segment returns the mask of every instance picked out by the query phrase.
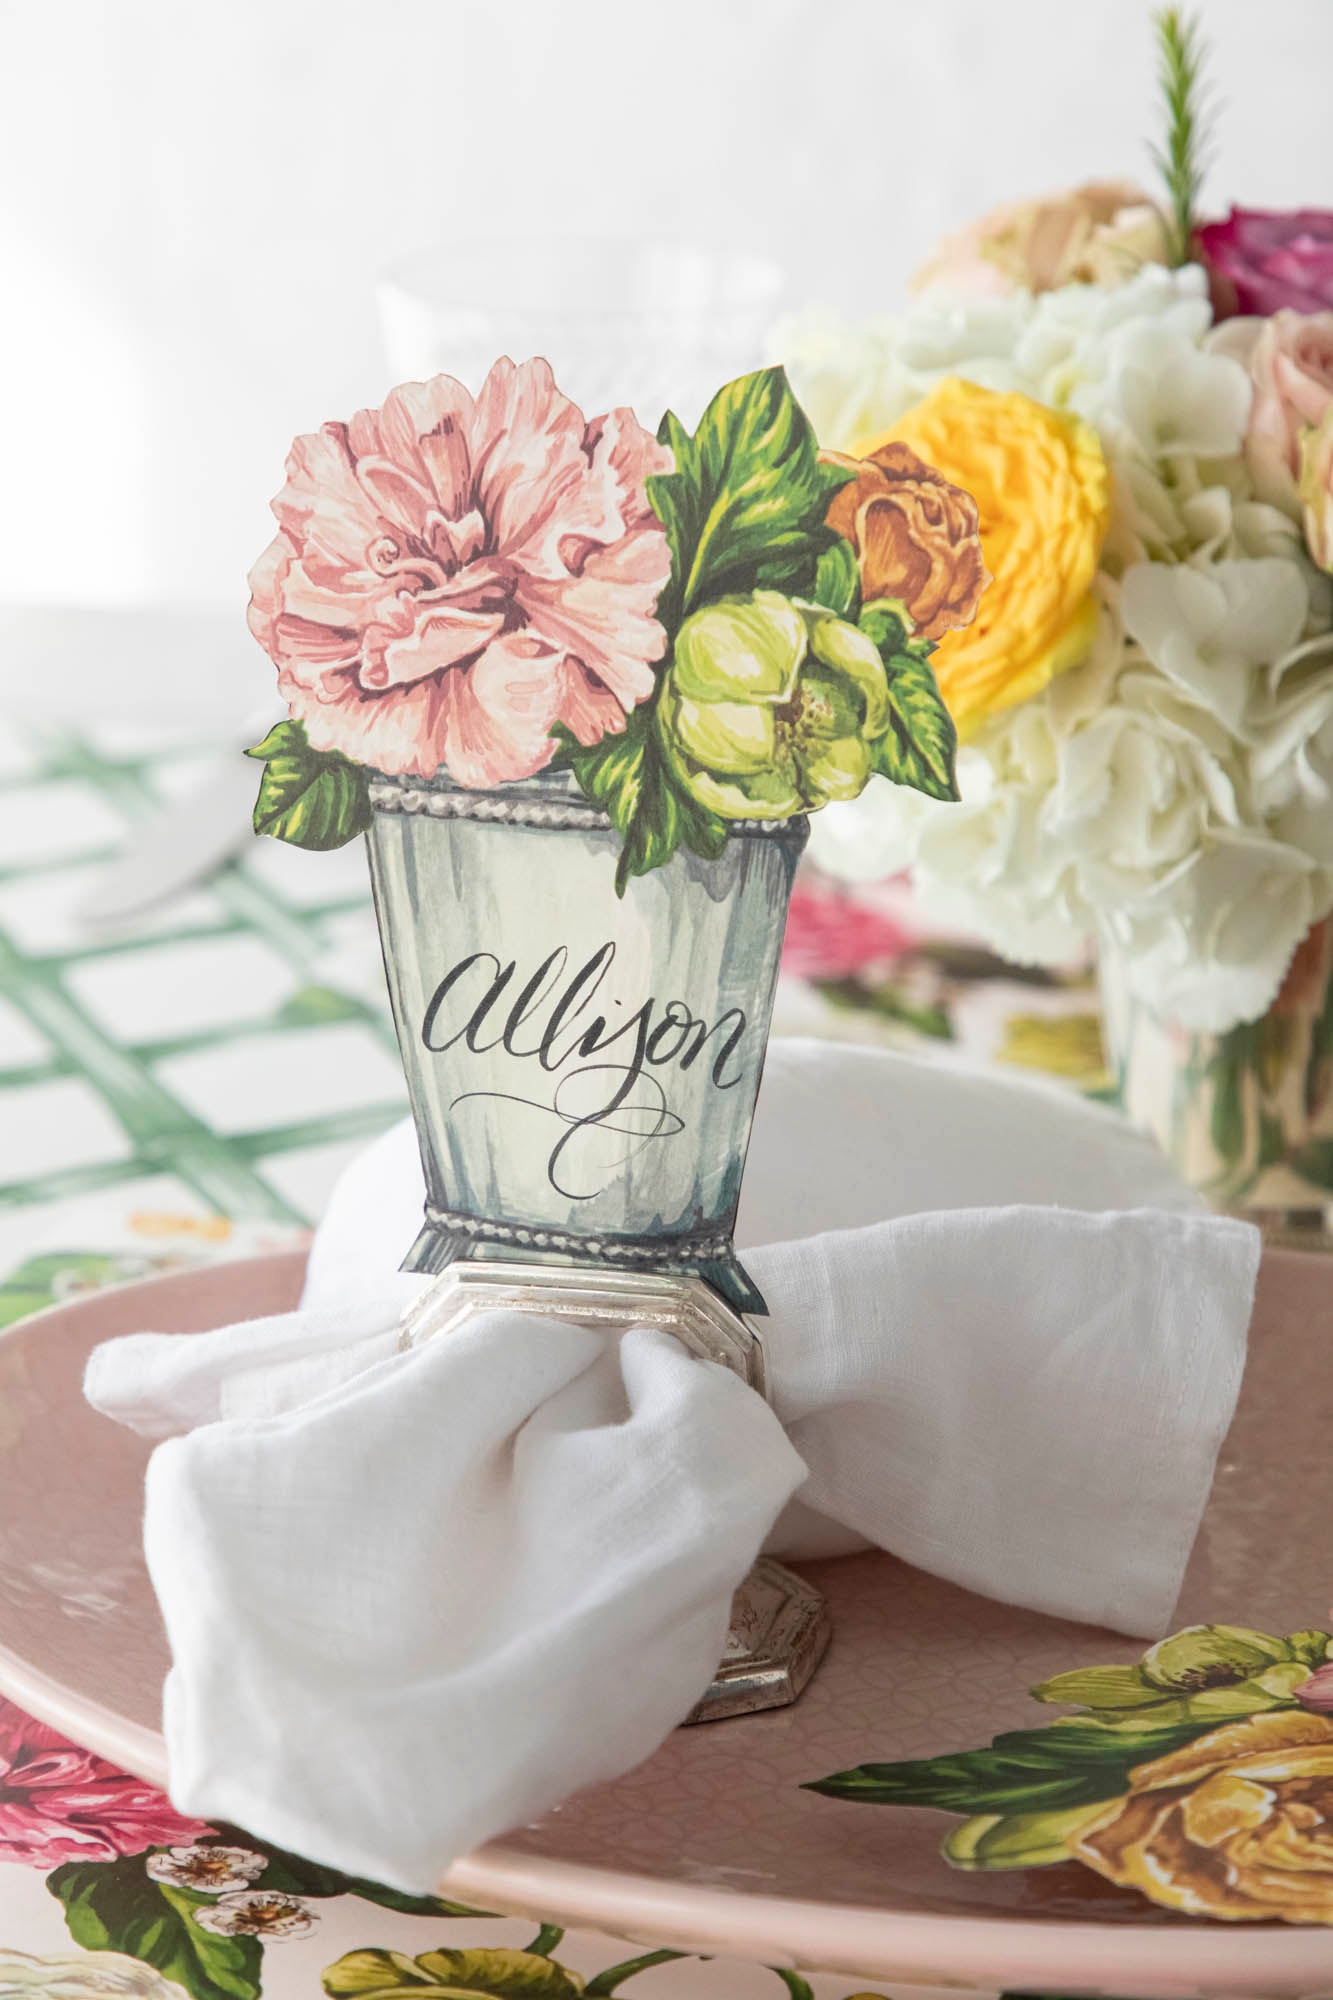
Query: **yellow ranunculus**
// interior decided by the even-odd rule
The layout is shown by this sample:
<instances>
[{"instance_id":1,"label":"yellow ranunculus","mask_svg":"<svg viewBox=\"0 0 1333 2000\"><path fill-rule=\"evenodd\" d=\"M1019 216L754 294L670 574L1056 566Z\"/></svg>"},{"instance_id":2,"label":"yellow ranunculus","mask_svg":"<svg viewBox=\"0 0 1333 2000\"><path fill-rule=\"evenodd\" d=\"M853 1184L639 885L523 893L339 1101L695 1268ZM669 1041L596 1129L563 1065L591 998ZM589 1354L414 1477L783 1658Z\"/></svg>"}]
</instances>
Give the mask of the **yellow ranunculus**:
<instances>
[{"instance_id":1,"label":"yellow ranunculus","mask_svg":"<svg viewBox=\"0 0 1333 2000\"><path fill-rule=\"evenodd\" d=\"M1096 434L1079 419L1052 410L1019 393L991 391L958 378L945 378L885 434L858 443L855 456L865 457L894 439L906 443L933 467L972 496L979 510L982 551L992 579L971 625L943 634L932 661L944 700L964 737L991 715L1038 694L1056 675L1086 657L1095 633L1099 608L1091 592L1109 519L1111 482Z\"/></svg>"}]
</instances>

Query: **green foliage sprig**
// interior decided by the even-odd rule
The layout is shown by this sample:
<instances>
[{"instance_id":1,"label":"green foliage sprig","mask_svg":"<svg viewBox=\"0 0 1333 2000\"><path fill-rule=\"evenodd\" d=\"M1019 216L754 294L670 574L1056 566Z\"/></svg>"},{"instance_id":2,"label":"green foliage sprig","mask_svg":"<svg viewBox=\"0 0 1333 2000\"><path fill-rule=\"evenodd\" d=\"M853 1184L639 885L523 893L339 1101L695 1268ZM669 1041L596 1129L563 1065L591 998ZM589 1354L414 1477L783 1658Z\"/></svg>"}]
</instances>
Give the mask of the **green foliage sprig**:
<instances>
[{"instance_id":1,"label":"green foliage sprig","mask_svg":"<svg viewBox=\"0 0 1333 2000\"><path fill-rule=\"evenodd\" d=\"M1171 219L1172 260L1176 267L1190 261L1198 201L1205 170L1211 109L1207 102L1203 82L1206 48L1199 19L1172 5L1158 9L1153 18L1158 50L1158 82L1166 114L1166 143L1150 150L1166 189Z\"/></svg>"}]
</instances>

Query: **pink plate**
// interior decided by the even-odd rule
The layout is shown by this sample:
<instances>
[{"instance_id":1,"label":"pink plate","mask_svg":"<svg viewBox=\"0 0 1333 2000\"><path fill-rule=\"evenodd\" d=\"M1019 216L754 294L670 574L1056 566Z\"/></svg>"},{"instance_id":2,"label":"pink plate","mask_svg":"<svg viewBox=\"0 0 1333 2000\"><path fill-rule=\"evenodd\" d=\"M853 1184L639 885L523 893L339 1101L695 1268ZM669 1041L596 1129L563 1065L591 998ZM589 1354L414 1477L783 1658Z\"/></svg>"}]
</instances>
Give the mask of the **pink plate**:
<instances>
[{"instance_id":1,"label":"pink plate","mask_svg":"<svg viewBox=\"0 0 1333 2000\"><path fill-rule=\"evenodd\" d=\"M450 1871L445 1893L475 1904L682 1948L879 1979L1147 1997L1333 1994L1333 1928L1220 1924L1172 1915L1072 1864L991 1875L955 1873L938 1853L946 1815L842 1802L801 1790L802 1784L853 1764L969 1748L1042 1719L1026 1689L1061 1668L1135 1657L1133 1643L986 1602L883 1557L859 1557L819 1567L835 1620L834 1647L811 1688L795 1709L680 1731L641 1769L482 1849ZM138 1549L144 1446L88 1410L79 1393L83 1359L98 1340L140 1328L193 1331L290 1307L299 1292L303 1259L291 1255L220 1266L92 1296L21 1323L0 1341L0 1688L28 1711L147 1778L165 1777L157 1714L167 1649ZM1333 1547L1328 1536L1329 1446L1333 1422L1333 1260L1274 1250L1264 1261L1247 1382L1192 1564L1180 1617L1287 1631L1324 1623L1333 1591Z\"/></svg>"}]
</instances>

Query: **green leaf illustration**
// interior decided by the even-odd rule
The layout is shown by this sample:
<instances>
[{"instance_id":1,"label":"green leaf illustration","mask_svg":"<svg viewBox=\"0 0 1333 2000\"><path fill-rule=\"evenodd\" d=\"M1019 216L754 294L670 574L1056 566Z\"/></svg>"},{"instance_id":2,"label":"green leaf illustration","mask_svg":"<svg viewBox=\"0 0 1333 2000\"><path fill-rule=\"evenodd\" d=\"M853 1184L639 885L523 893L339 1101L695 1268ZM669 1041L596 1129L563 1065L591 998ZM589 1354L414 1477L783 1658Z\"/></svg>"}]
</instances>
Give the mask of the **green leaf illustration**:
<instances>
[{"instance_id":1,"label":"green leaf illustration","mask_svg":"<svg viewBox=\"0 0 1333 2000\"><path fill-rule=\"evenodd\" d=\"M905 1762L860 1765L805 1787L827 1796L870 1803L928 1807L968 1815L1010 1815L1066 1811L1119 1795L1127 1789L1130 1771L1194 1739L1214 1725L1210 1721L1183 1720L1166 1726L1137 1728L1073 1719L1035 1730L1009 1732L996 1737L989 1748Z\"/></svg>"},{"instance_id":2,"label":"green leaf illustration","mask_svg":"<svg viewBox=\"0 0 1333 2000\"><path fill-rule=\"evenodd\" d=\"M91 1290L145 1275L143 1259L128 1256L57 1250L29 1258L12 1271L0 1287L0 1329L55 1303L65 1287L77 1284L80 1289Z\"/></svg>"},{"instance_id":3,"label":"green leaf illustration","mask_svg":"<svg viewBox=\"0 0 1333 2000\"><path fill-rule=\"evenodd\" d=\"M651 701L631 712L622 735L609 735L590 748L582 747L564 731L560 735L562 749L585 797L608 813L623 842L615 879L616 894L623 897L629 878L647 873L669 860L681 844L707 860L719 856L728 834L724 822L691 799L674 779L660 742Z\"/></svg>"},{"instance_id":4,"label":"green leaf illustration","mask_svg":"<svg viewBox=\"0 0 1333 2000\"><path fill-rule=\"evenodd\" d=\"M507 1949L434 1950L415 1958L384 1948L367 1948L350 1952L323 1971L322 1983L331 2000L428 2000L530 2000L580 2000L584 1986L579 1976L545 1956Z\"/></svg>"},{"instance_id":5,"label":"green leaf illustration","mask_svg":"<svg viewBox=\"0 0 1333 2000\"><path fill-rule=\"evenodd\" d=\"M314 1899L352 1895L378 1906L405 1914L444 1918L481 1918L493 1914L429 1895L414 1895L346 1874L279 1849L259 1845L247 1834L235 1831L235 1843L267 1855L269 1864L255 1886L282 1894Z\"/></svg>"},{"instance_id":6,"label":"green leaf illustration","mask_svg":"<svg viewBox=\"0 0 1333 2000\"><path fill-rule=\"evenodd\" d=\"M1002 1870L1056 1865L1070 1859L1069 1842L1104 1811L1104 1800L1064 1811L1006 1815L977 1815L965 1821L945 1836L941 1851L954 1867L969 1870Z\"/></svg>"},{"instance_id":7,"label":"green leaf illustration","mask_svg":"<svg viewBox=\"0 0 1333 2000\"><path fill-rule=\"evenodd\" d=\"M812 601L853 622L857 619L860 601L860 573L855 550L845 538L839 536L819 555L811 597Z\"/></svg>"},{"instance_id":8,"label":"green leaf illustration","mask_svg":"<svg viewBox=\"0 0 1333 2000\"><path fill-rule=\"evenodd\" d=\"M1305 1628L1287 1635L1286 1643L1293 1657L1306 1663L1313 1669L1325 1664L1329 1657L1329 1650L1333 1642L1333 1635L1321 1628Z\"/></svg>"},{"instance_id":9,"label":"green leaf illustration","mask_svg":"<svg viewBox=\"0 0 1333 2000\"><path fill-rule=\"evenodd\" d=\"M244 753L265 763L253 819L254 830L308 849L326 851L345 845L371 825L371 811L366 770L336 753L311 750L302 723L288 720L277 724L260 743Z\"/></svg>"},{"instance_id":10,"label":"green leaf illustration","mask_svg":"<svg viewBox=\"0 0 1333 2000\"><path fill-rule=\"evenodd\" d=\"M880 650L889 681L890 728L876 741L874 768L884 777L938 799L955 802L959 796L956 777L957 730L939 691L927 642L907 637L900 605L890 602L869 604L862 609L859 624Z\"/></svg>"},{"instance_id":11,"label":"green leaf illustration","mask_svg":"<svg viewBox=\"0 0 1333 2000\"><path fill-rule=\"evenodd\" d=\"M1138 1663L1075 1669L1058 1674L1032 1688L1030 1692L1038 1700L1049 1703L1061 1703L1105 1710L1129 1710L1160 1704L1163 1699L1163 1687L1147 1682Z\"/></svg>"},{"instance_id":12,"label":"green leaf illustration","mask_svg":"<svg viewBox=\"0 0 1333 2000\"><path fill-rule=\"evenodd\" d=\"M262 1946L254 1936L219 1936L199 1928L191 1919L195 1910L211 1906L212 1900L148 1878L143 1854L108 1863L71 1863L56 1869L47 1879L47 1888L63 1905L70 1936L84 1949L118 1951L152 1966L198 2000L257 2000L261 1990Z\"/></svg>"},{"instance_id":13,"label":"green leaf illustration","mask_svg":"<svg viewBox=\"0 0 1333 2000\"><path fill-rule=\"evenodd\" d=\"M658 604L658 617L672 634L689 611L720 596L766 586L803 596L813 590L819 556L839 539L824 519L832 496L855 472L820 463L814 431L779 366L754 372L724 387L710 402L692 438L671 411L663 419L658 436L674 452L675 470L648 478L648 497L668 533L672 554L672 577Z\"/></svg>"}]
</instances>

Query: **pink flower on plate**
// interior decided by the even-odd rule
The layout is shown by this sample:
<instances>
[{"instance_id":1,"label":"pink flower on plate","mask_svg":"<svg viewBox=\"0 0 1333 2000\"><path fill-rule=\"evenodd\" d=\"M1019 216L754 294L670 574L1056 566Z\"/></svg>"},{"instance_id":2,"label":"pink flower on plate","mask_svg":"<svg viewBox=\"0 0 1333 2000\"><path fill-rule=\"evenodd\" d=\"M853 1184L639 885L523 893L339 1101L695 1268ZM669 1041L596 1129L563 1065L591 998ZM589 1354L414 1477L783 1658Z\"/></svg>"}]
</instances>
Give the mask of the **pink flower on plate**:
<instances>
[{"instance_id":1,"label":"pink flower on plate","mask_svg":"<svg viewBox=\"0 0 1333 2000\"><path fill-rule=\"evenodd\" d=\"M624 408L589 420L557 388L546 360L496 362L477 396L446 375L396 388L383 404L296 440L273 511L281 530L251 571L250 628L278 667L278 687L316 750L333 750L388 773L433 777L441 768L463 786L482 787L526 777L546 766L554 751L551 728L561 722L584 744L624 729L626 713L650 694L666 637L653 612L671 568L667 538L646 497L646 476L671 468L672 458Z\"/></svg>"},{"instance_id":2,"label":"pink flower on plate","mask_svg":"<svg viewBox=\"0 0 1333 2000\"><path fill-rule=\"evenodd\" d=\"M6 1700L0 1699L0 1860L49 1870L69 1861L109 1861L160 1845L193 1843L210 1837L216 1830L177 1812L163 1793L33 1720Z\"/></svg>"},{"instance_id":3,"label":"pink flower on plate","mask_svg":"<svg viewBox=\"0 0 1333 2000\"><path fill-rule=\"evenodd\" d=\"M782 951L782 968L785 973L809 980L831 981L850 977L869 966L897 960L914 940L909 929L894 917L844 894L797 886L791 897Z\"/></svg>"},{"instance_id":4,"label":"pink flower on plate","mask_svg":"<svg viewBox=\"0 0 1333 2000\"><path fill-rule=\"evenodd\" d=\"M1309 1679L1295 1689L1295 1699L1300 1706L1311 1712L1323 1714L1333 1714L1333 1665L1324 1665L1313 1672Z\"/></svg>"}]
</instances>

